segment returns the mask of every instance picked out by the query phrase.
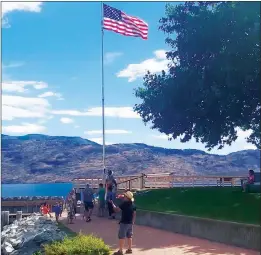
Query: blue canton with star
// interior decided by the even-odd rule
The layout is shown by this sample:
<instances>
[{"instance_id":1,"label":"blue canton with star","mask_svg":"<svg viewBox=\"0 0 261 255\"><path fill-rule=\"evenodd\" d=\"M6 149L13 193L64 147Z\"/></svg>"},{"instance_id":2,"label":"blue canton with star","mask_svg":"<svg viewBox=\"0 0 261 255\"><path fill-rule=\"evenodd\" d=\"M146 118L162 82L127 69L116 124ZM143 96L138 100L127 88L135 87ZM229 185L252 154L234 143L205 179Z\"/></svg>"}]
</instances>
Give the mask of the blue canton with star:
<instances>
[{"instance_id":1,"label":"blue canton with star","mask_svg":"<svg viewBox=\"0 0 261 255\"><path fill-rule=\"evenodd\" d=\"M104 18L107 18L112 19L118 21L122 21L122 18L121 11L119 10L104 4L103 7L103 14Z\"/></svg>"}]
</instances>

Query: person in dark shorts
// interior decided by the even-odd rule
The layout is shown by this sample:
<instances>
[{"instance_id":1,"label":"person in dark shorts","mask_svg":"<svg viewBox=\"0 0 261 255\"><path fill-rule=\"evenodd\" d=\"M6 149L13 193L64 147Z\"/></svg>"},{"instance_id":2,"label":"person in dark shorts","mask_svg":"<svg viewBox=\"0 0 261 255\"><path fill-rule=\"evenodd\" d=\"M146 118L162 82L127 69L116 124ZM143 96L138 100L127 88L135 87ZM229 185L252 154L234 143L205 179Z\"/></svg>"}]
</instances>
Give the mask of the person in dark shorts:
<instances>
[{"instance_id":1,"label":"person in dark shorts","mask_svg":"<svg viewBox=\"0 0 261 255\"><path fill-rule=\"evenodd\" d=\"M111 201L115 202L113 201L115 201L114 197L114 193L112 191L112 186L109 186L107 192L107 196L106 198L108 211L109 217L109 219L115 219L115 214Z\"/></svg>"},{"instance_id":2,"label":"person in dark shorts","mask_svg":"<svg viewBox=\"0 0 261 255\"><path fill-rule=\"evenodd\" d=\"M85 210L85 216L86 222L90 222L91 221L91 217L94 206L94 193L93 189L90 188L89 184L87 184L85 189L83 193L83 198Z\"/></svg>"},{"instance_id":3,"label":"person in dark shorts","mask_svg":"<svg viewBox=\"0 0 261 255\"><path fill-rule=\"evenodd\" d=\"M124 195L124 200L122 204L118 207L112 202L114 201L110 201L112 205L115 212L120 212L121 210L121 218L118 236L119 240L119 250L113 254L116 255L123 255L123 249L125 241L126 238L128 243L128 248L126 252L126 254L132 254L132 245L133 229L133 225L135 221L136 217L136 208L134 204L134 200L133 195L130 191L127 191Z\"/></svg>"}]
</instances>

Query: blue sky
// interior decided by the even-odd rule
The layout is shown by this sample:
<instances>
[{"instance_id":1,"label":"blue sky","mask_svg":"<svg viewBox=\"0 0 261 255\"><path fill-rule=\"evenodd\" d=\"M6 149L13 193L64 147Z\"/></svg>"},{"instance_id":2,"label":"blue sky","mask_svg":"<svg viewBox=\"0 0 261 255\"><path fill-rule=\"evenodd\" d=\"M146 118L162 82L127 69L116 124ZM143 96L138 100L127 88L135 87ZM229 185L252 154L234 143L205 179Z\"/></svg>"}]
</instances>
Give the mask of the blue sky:
<instances>
[{"instance_id":1,"label":"blue sky","mask_svg":"<svg viewBox=\"0 0 261 255\"><path fill-rule=\"evenodd\" d=\"M9 2L3 3L2 23L2 99L3 103L2 130L3 134L18 135L33 133L41 133L51 135L80 136L101 143L102 139L101 98L101 5L97 2ZM145 41L139 38L127 37L108 31L104 32L105 83L106 143L132 143L136 142L169 148L187 149L191 148L205 150L204 145L192 141L184 144L177 141L168 141L166 136L144 125L141 119L132 109L135 103L140 103L133 93L134 89L142 84L142 76L147 69L153 72L159 72L167 67L168 62L165 58L165 52L168 48L164 41L165 35L158 28L160 18L164 16L165 2L106 2L111 6L121 10L130 15L142 18L149 24L149 39ZM239 138L232 146L219 150L214 149L210 153L226 154L237 150L255 148L245 142L246 132L239 131Z\"/></svg>"}]
</instances>

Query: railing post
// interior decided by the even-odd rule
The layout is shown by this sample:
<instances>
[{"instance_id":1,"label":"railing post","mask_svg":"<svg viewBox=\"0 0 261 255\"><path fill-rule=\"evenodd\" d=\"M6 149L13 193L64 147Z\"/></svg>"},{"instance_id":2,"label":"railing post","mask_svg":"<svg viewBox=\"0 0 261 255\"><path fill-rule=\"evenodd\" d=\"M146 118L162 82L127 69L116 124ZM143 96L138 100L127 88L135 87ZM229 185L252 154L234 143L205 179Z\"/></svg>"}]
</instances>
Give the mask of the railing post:
<instances>
[{"instance_id":1,"label":"railing post","mask_svg":"<svg viewBox=\"0 0 261 255\"><path fill-rule=\"evenodd\" d=\"M141 177L142 181L142 189L145 189L146 187L146 178L145 174L142 174L142 179Z\"/></svg>"},{"instance_id":2,"label":"railing post","mask_svg":"<svg viewBox=\"0 0 261 255\"><path fill-rule=\"evenodd\" d=\"M22 219L22 211L17 211L16 216L16 220L19 221Z\"/></svg>"},{"instance_id":3,"label":"railing post","mask_svg":"<svg viewBox=\"0 0 261 255\"><path fill-rule=\"evenodd\" d=\"M143 188L143 174L141 174L140 181L140 190L144 189Z\"/></svg>"},{"instance_id":4,"label":"railing post","mask_svg":"<svg viewBox=\"0 0 261 255\"><path fill-rule=\"evenodd\" d=\"M9 211L2 211L1 214L1 226L3 227L7 225L9 225Z\"/></svg>"}]
</instances>

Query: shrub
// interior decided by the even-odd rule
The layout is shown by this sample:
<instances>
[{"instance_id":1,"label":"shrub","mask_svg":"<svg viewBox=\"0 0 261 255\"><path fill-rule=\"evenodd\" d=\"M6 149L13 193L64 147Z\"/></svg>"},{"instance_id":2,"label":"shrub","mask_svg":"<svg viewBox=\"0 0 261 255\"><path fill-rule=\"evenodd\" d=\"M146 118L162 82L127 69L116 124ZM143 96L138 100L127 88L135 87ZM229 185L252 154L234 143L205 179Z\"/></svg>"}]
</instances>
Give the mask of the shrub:
<instances>
[{"instance_id":1,"label":"shrub","mask_svg":"<svg viewBox=\"0 0 261 255\"><path fill-rule=\"evenodd\" d=\"M110 248L103 241L103 240L98 238L91 235L85 236L87 235L85 235L80 234L75 237L71 238L66 238L62 241L60 242L56 242L44 246L44 254L47 255L100 255L109 255L110 253Z\"/></svg>"}]
</instances>

